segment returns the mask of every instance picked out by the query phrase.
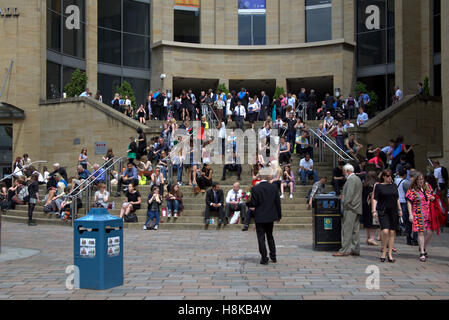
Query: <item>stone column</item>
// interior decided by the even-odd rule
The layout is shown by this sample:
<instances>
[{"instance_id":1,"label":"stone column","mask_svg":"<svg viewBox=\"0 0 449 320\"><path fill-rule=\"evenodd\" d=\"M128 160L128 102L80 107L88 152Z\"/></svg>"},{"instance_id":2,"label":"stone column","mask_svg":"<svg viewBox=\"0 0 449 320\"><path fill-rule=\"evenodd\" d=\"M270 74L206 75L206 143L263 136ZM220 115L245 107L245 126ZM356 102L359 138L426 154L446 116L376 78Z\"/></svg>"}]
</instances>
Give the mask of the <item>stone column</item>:
<instances>
[{"instance_id":1,"label":"stone column","mask_svg":"<svg viewBox=\"0 0 449 320\"><path fill-rule=\"evenodd\" d=\"M86 30L86 72L88 79L87 86L92 93L93 96L95 96L97 90L98 74L98 12L98 6L97 1L86 1L86 18L87 26L88 30Z\"/></svg>"},{"instance_id":2,"label":"stone column","mask_svg":"<svg viewBox=\"0 0 449 320\"><path fill-rule=\"evenodd\" d=\"M229 45L238 45L238 1L221 0L217 0L217 7L219 2L224 2L224 44ZM218 33L217 36L218 39ZM219 41L219 39L216 40Z\"/></svg>"},{"instance_id":3,"label":"stone column","mask_svg":"<svg viewBox=\"0 0 449 320\"><path fill-rule=\"evenodd\" d=\"M355 10L355 1L344 1L344 16L340 17L343 19L344 27L343 34L345 41L350 42L355 42L355 25L356 21Z\"/></svg>"},{"instance_id":4,"label":"stone column","mask_svg":"<svg viewBox=\"0 0 449 320\"><path fill-rule=\"evenodd\" d=\"M267 0L266 3L266 45L273 45L281 43L279 37L280 32L279 25L279 1L283 2L287 0Z\"/></svg>"},{"instance_id":5,"label":"stone column","mask_svg":"<svg viewBox=\"0 0 449 320\"><path fill-rule=\"evenodd\" d=\"M200 32L201 44L215 44L215 0L201 0L200 23Z\"/></svg>"},{"instance_id":6,"label":"stone column","mask_svg":"<svg viewBox=\"0 0 449 320\"><path fill-rule=\"evenodd\" d=\"M175 40L174 39L174 8L173 10L174 4L174 0L163 0L162 5L161 15L162 31L162 40L171 41ZM152 15L153 19L154 15Z\"/></svg>"},{"instance_id":7,"label":"stone column","mask_svg":"<svg viewBox=\"0 0 449 320\"><path fill-rule=\"evenodd\" d=\"M424 80L421 77L422 54L421 49L421 0L395 0L395 49L396 53L395 62L396 83L403 91L404 95L408 95L416 93L417 83Z\"/></svg>"},{"instance_id":8,"label":"stone column","mask_svg":"<svg viewBox=\"0 0 449 320\"><path fill-rule=\"evenodd\" d=\"M344 3L342 2L353 2L351 1L337 0L333 0L332 3L332 39L340 39L344 38L344 18L345 20L343 9L344 11Z\"/></svg>"},{"instance_id":9,"label":"stone column","mask_svg":"<svg viewBox=\"0 0 449 320\"><path fill-rule=\"evenodd\" d=\"M442 91L443 103L442 107L443 129L443 152L444 164L447 168L449 165L449 39L448 35L449 31L449 1L445 0L441 0L441 20L442 48L441 52L442 58Z\"/></svg>"}]
</instances>

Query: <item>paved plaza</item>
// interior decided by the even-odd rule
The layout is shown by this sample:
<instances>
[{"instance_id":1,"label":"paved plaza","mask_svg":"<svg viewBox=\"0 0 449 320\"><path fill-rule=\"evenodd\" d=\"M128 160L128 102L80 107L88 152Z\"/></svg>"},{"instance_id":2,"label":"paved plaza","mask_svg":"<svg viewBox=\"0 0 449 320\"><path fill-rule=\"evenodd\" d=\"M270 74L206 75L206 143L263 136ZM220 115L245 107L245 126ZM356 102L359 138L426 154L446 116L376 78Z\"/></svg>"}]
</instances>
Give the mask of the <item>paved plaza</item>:
<instances>
[{"instance_id":1,"label":"paved plaza","mask_svg":"<svg viewBox=\"0 0 449 320\"><path fill-rule=\"evenodd\" d=\"M428 250L429 256L428 263L418 262L418 248L405 245L405 237L398 238L397 245L396 264L379 263L379 247L367 247L363 230L361 257L335 258L330 253L312 251L312 231L281 231L275 232L279 263L260 266L256 235L253 229L246 233L239 231L180 231L151 231L125 230L124 243L124 286L103 291L66 289L66 267L73 264L73 232L69 227L49 226L41 225L31 228L21 224L4 222L2 226L2 244L4 248L0 258L0 299L141 299L175 300L209 299L258 300L284 299L295 300L328 299L367 299L386 300L411 299L416 300L449 299L449 253L447 249L449 230L434 239ZM366 288L367 268L374 265L380 268L380 288L371 290ZM1 259L5 255L18 248L25 249L20 251L16 260Z\"/></svg>"}]
</instances>

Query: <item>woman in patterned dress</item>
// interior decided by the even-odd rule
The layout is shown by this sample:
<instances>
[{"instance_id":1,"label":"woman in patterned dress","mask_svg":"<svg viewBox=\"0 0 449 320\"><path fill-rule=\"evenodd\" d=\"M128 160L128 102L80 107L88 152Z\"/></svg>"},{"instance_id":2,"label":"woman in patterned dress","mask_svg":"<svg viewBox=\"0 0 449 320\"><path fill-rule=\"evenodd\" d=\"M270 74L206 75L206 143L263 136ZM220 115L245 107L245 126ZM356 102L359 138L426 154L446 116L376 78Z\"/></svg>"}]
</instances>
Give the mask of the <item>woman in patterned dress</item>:
<instances>
[{"instance_id":1,"label":"woman in patterned dress","mask_svg":"<svg viewBox=\"0 0 449 320\"><path fill-rule=\"evenodd\" d=\"M425 262L427 257L426 247L427 247L431 239L433 233L431 227L431 214L430 210L432 201L436 200L432 194L432 189L425 181L423 174L419 173L414 180L406 195L408 210L412 213L410 216L410 220L413 224L413 232L418 232L418 239L420 254L420 261Z\"/></svg>"}]
</instances>

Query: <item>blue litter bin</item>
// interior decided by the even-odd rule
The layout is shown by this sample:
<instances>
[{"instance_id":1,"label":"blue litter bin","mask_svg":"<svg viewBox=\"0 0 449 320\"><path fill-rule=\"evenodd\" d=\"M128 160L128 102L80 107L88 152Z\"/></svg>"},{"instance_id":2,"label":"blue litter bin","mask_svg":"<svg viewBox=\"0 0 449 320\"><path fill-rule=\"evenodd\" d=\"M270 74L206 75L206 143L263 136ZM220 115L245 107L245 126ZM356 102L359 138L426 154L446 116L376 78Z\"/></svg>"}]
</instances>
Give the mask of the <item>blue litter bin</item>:
<instances>
[{"instance_id":1,"label":"blue litter bin","mask_svg":"<svg viewBox=\"0 0 449 320\"><path fill-rule=\"evenodd\" d=\"M341 209L340 204L341 202L337 196L330 194L320 194L315 197L313 201L313 246L315 251L338 251L341 247Z\"/></svg>"},{"instance_id":2,"label":"blue litter bin","mask_svg":"<svg viewBox=\"0 0 449 320\"><path fill-rule=\"evenodd\" d=\"M74 265L78 267L79 273L79 283L80 289L88 289L103 290L123 285L123 223L122 219L112 216L105 208L92 208L86 216L74 221Z\"/></svg>"}]
</instances>

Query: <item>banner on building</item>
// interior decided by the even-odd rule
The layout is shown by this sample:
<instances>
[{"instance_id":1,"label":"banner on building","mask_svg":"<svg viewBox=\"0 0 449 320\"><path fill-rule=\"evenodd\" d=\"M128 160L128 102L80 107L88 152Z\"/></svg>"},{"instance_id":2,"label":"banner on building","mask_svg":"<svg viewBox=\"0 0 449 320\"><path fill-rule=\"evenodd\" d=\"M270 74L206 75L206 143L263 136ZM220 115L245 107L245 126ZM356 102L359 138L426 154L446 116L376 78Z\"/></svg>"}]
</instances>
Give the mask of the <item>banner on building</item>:
<instances>
[{"instance_id":1,"label":"banner on building","mask_svg":"<svg viewBox=\"0 0 449 320\"><path fill-rule=\"evenodd\" d=\"M238 0L238 9L239 13L265 13L266 9L266 0Z\"/></svg>"},{"instance_id":2,"label":"banner on building","mask_svg":"<svg viewBox=\"0 0 449 320\"><path fill-rule=\"evenodd\" d=\"M200 8L200 0L175 0L175 6L187 7L194 8Z\"/></svg>"}]
</instances>

